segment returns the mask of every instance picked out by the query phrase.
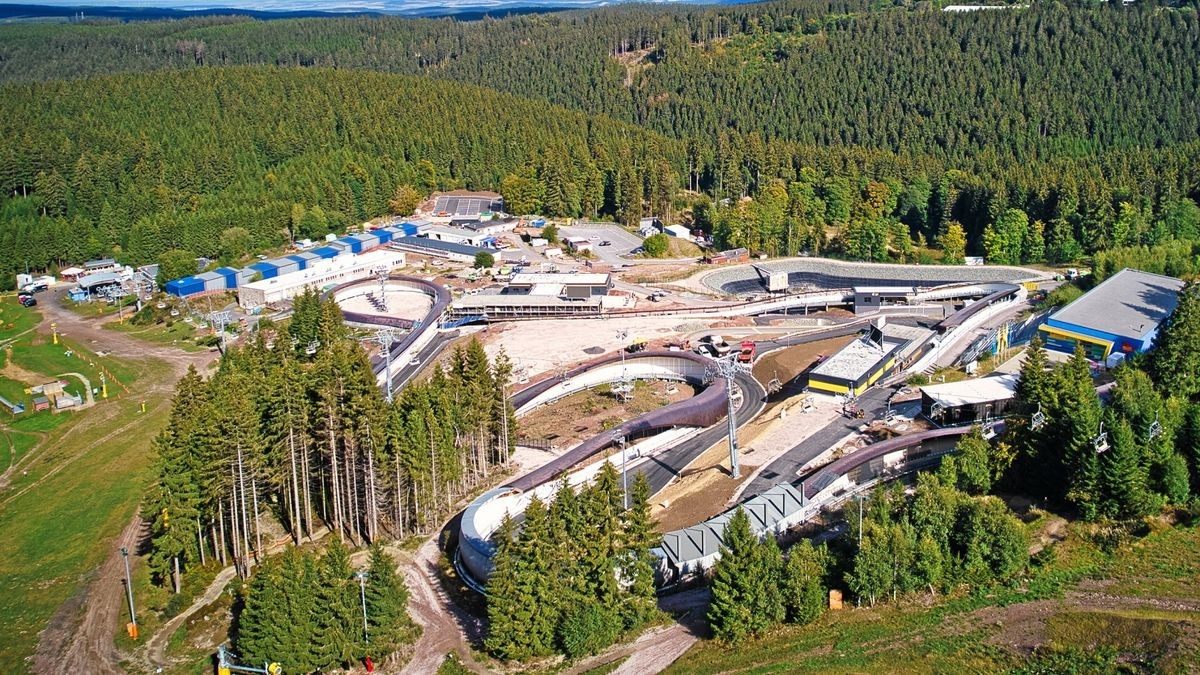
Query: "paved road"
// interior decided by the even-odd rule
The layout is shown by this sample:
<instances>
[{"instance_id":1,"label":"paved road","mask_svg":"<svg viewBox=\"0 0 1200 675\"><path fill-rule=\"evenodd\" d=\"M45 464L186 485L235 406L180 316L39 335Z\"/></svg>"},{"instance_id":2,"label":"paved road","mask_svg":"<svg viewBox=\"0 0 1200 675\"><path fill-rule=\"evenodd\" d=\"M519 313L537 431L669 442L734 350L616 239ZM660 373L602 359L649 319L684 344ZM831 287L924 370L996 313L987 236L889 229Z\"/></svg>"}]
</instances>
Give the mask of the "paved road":
<instances>
[{"instance_id":1,"label":"paved road","mask_svg":"<svg viewBox=\"0 0 1200 675\"><path fill-rule=\"evenodd\" d=\"M560 237L581 237L589 239L593 245L593 250L597 257L609 264L626 264L631 261L621 258L629 255L632 250L642 245L642 241L639 237L616 225L596 223L591 223L580 225L559 227ZM604 246L598 245L603 241L610 241L612 245Z\"/></svg>"},{"instance_id":2,"label":"paved road","mask_svg":"<svg viewBox=\"0 0 1200 675\"><path fill-rule=\"evenodd\" d=\"M800 468L831 447L840 440L860 427L865 422L881 417L888 406L888 400L895 390L889 387L877 387L863 394L857 401L857 405L866 412L866 417L860 420L840 417L786 452L762 469L742 494L743 500L757 495L776 485L786 481L791 482L798 480Z\"/></svg>"},{"instance_id":3,"label":"paved road","mask_svg":"<svg viewBox=\"0 0 1200 675\"><path fill-rule=\"evenodd\" d=\"M727 433L727 424L722 421L672 448L638 467L635 471L645 473L650 483L652 493L656 493L662 489L693 461L714 445L724 439ZM742 373L735 379L743 394L741 402L734 413L739 427L754 419L765 407L766 390L748 373Z\"/></svg>"}]
</instances>

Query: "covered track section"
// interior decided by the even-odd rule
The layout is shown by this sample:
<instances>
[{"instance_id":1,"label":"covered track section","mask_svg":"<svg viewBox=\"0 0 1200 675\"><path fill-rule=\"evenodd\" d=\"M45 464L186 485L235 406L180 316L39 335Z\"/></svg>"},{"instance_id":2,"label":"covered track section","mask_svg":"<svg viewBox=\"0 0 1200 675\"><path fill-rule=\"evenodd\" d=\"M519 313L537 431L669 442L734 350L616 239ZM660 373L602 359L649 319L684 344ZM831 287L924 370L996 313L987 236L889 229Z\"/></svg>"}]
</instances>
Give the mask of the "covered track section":
<instances>
[{"instance_id":1,"label":"covered track section","mask_svg":"<svg viewBox=\"0 0 1200 675\"><path fill-rule=\"evenodd\" d=\"M698 396L656 409L588 439L547 464L477 498L462 514L459 536L459 549L456 560L465 578L477 579L476 586L490 574L494 547L490 540L506 513L518 519L533 494L548 496L557 488L557 481L565 475L572 484L587 481L600 466L600 462L570 474L570 470L607 449L617 446L617 439L624 438L630 443L619 456L646 474L656 492L697 456L724 436L724 425L716 426L727 414L726 379L715 376L712 360L690 352L652 351L625 358L623 364L620 355L610 355L530 386L514 394L511 400L520 415L582 389L624 379L674 379L705 387ZM734 382L743 395L734 412L739 425L753 419L762 409L766 391L747 373L740 373Z\"/></svg>"},{"instance_id":2,"label":"covered track section","mask_svg":"<svg viewBox=\"0 0 1200 675\"><path fill-rule=\"evenodd\" d=\"M972 428L967 426L932 430L882 441L838 459L815 472L799 484L781 483L725 512L702 523L665 534L661 546L654 551L661 561L660 573L664 584L672 584L686 576L699 573L711 567L718 559L726 525L737 508L745 509L756 535L777 535L834 507L881 482L928 467L953 450L954 443Z\"/></svg>"}]
</instances>

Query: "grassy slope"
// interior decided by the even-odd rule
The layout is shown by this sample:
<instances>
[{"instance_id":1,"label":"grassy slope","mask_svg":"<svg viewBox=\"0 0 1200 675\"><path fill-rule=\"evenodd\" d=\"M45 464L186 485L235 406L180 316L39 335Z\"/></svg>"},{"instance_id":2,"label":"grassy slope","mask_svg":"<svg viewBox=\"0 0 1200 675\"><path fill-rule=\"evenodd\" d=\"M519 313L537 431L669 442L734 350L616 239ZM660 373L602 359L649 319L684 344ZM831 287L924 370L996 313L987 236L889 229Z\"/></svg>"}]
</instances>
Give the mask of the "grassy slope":
<instances>
[{"instance_id":1,"label":"grassy slope","mask_svg":"<svg viewBox=\"0 0 1200 675\"><path fill-rule=\"evenodd\" d=\"M166 401L161 395L149 401L149 413L139 414L134 400L111 400L83 412L56 416L53 424L34 424L47 435L33 452L42 454L12 477L12 484L0 496L0 586L0 625L6 626L5 639L0 642L0 673L25 672L41 631L58 607L81 588L87 574L109 553L108 546L135 513L149 473L150 440L166 419ZM26 368L46 371L57 370L65 357L43 346L45 342L28 346ZM168 377L165 365L143 361L137 364L138 380L129 387L135 396L149 384ZM127 383L133 382L133 366L105 359L107 366ZM44 354L50 358L46 363L36 359ZM79 358L69 363L78 371Z\"/></svg>"},{"instance_id":2,"label":"grassy slope","mask_svg":"<svg viewBox=\"0 0 1200 675\"><path fill-rule=\"evenodd\" d=\"M1104 648L1116 649L1122 661L1137 661L1157 672L1187 671L1188 665L1200 662L1200 611L1195 611L1200 594L1200 562L1195 553L1200 547L1200 527L1180 527L1155 533L1108 556L1081 537L1082 528L1073 526L1067 540L1057 546L1056 560L1015 588L998 588L980 596L956 598L928 608L928 598L915 598L874 608L831 612L809 627L783 627L762 638L732 648L710 641L700 642L666 672L695 674L728 672L751 673L790 672L844 673L911 672L1001 672L1023 665L1024 657L1002 645L1014 639L1006 631L1025 628L1035 632L1034 641L1088 654ZM1077 593L1078 582L1085 579L1088 591Z\"/></svg>"}]
</instances>

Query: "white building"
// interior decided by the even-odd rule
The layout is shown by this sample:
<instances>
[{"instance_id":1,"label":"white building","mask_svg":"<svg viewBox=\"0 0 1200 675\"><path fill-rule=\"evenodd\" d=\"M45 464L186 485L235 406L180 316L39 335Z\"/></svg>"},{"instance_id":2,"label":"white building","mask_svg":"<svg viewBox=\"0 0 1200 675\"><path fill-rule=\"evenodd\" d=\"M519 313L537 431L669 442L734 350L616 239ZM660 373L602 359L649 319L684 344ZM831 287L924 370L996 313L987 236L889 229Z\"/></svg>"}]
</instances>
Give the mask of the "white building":
<instances>
[{"instance_id":1,"label":"white building","mask_svg":"<svg viewBox=\"0 0 1200 675\"><path fill-rule=\"evenodd\" d=\"M434 226L426 229L422 236L434 240L483 248L488 247L494 240L494 236L473 231L465 228Z\"/></svg>"},{"instance_id":2,"label":"white building","mask_svg":"<svg viewBox=\"0 0 1200 675\"><path fill-rule=\"evenodd\" d=\"M367 278L382 272L390 271L405 264L405 253L386 249L379 249L360 255L345 255L313 262L307 269L241 285L238 289L239 305L245 309L253 309L285 301L309 289L321 290L329 286Z\"/></svg>"},{"instance_id":3,"label":"white building","mask_svg":"<svg viewBox=\"0 0 1200 675\"><path fill-rule=\"evenodd\" d=\"M682 239L686 241L691 241L691 234L687 227L680 225L669 225L664 228L663 231L666 235Z\"/></svg>"},{"instance_id":4,"label":"white building","mask_svg":"<svg viewBox=\"0 0 1200 675\"><path fill-rule=\"evenodd\" d=\"M593 245L588 239L581 237L565 237L563 240L564 244L570 249L579 253L589 252L593 250Z\"/></svg>"}]
</instances>

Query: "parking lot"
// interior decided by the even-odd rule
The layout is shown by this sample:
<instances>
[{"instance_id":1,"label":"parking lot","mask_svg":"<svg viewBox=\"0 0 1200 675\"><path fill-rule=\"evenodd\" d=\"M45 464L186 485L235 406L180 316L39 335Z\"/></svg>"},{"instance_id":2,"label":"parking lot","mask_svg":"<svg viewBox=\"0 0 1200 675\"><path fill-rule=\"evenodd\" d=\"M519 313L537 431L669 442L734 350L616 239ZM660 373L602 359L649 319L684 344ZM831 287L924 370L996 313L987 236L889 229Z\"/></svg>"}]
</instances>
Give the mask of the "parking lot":
<instances>
[{"instance_id":1,"label":"parking lot","mask_svg":"<svg viewBox=\"0 0 1200 675\"><path fill-rule=\"evenodd\" d=\"M564 226L559 229L560 237L582 237L588 239L592 242L596 256L608 264L625 264L630 262L621 258L630 254L632 250L641 246L642 242L641 238L614 224L591 223L572 226ZM610 241L611 245L605 246L599 245L604 241Z\"/></svg>"}]
</instances>

